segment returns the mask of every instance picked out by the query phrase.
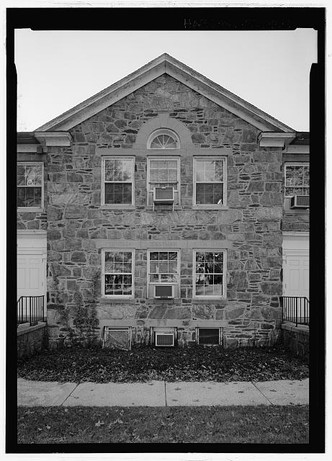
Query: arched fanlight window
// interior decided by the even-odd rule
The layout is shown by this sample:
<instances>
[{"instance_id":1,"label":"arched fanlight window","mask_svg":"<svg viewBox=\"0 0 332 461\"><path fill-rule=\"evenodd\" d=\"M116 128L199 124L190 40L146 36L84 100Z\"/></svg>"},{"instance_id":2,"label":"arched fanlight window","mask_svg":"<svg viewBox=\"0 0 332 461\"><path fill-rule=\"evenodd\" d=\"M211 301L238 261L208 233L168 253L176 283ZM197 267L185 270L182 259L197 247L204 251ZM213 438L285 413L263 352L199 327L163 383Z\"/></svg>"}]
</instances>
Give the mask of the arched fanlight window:
<instances>
[{"instance_id":1,"label":"arched fanlight window","mask_svg":"<svg viewBox=\"0 0 332 461\"><path fill-rule=\"evenodd\" d=\"M149 149L179 149L180 145L179 139L175 132L167 129L160 129L153 132L150 136L147 143Z\"/></svg>"}]
</instances>

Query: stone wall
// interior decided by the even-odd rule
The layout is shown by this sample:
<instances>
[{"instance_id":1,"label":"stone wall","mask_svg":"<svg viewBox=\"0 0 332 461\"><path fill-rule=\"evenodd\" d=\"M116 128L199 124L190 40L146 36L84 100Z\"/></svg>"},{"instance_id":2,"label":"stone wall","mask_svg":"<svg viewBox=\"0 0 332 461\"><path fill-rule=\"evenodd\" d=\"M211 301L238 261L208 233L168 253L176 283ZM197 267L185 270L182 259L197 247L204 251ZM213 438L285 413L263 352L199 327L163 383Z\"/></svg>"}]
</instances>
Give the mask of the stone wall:
<instances>
[{"instance_id":1,"label":"stone wall","mask_svg":"<svg viewBox=\"0 0 332 461\"><path fill-rule=\"evenodd\" d=\"M279 298L281 294L282 238L281 228L282 212L282 154L280 149L259 148L257 141L258 130L242 120L168 76L162 76L71 130L73 141L71 147L48 147L48 263L49 321L54 341L68 334L61 318L62 312L74 305L74 294L79 291L87 304L94 300L101 334L104 325L133 326L137 340L146 337L151 326L173 326L177 328L182 343L194 338L195 326L212 326L222 328L223 344L230 345L274 342L281 319ZM154 211L146 203L146 189L147 151L134 150L139 129L161 114L179 122L190 131L192 147L181 151L181 203L174 211L170 209ZM101 269L101 248L117 248L123 247L136 249L135 286L135 300L116 302L101 298L99 281L99 293L93 295L93 280ZM223 210L194 209L192 205L193 181L193 154L200 150L203 156L211 151L227 156L227 184L228 208ZM101 206L101 160L100 149L117 154L130 152L136 156L135 181L135 209L115 210ZM227 300L196 302L192 297L192 248L227 249ZM148 248L169 248L171 244L181 251L181 298L161 302L146 298L146 252Z\"/></svg>"},{"instance_id":2,"label":"stone wall","mask_svg":"<svg viewBox=\"0 0 332 461\"><path fill-rule=\"evenodd\" d=\"M34 326L28 327L19 326L17 333L17 357L19 358L28 357L42 350L48 346L48 340L46 323L45 323Z\"/></svg>"},{"instance_id":3,"label":"stone wall","mask_svg":"<svg viewBox=\"0 0 332 461\"><path fill-rule=\"evenodd\" d=\"M289 349L296 355L309 359L310 341L310 335L309 328L304 326L297 326L289 324L284 324L281 326L282 336L282 341L285 347Z\"/></svg>"}]
</instances>

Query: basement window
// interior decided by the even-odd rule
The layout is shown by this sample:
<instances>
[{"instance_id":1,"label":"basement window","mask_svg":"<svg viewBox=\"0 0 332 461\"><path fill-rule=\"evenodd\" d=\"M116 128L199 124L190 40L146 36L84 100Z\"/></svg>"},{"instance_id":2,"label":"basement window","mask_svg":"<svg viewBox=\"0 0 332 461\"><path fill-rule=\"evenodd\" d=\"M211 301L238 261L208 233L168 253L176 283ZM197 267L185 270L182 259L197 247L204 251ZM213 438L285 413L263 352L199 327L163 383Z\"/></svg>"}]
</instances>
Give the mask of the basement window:
<instances>
[{"instance_id":1,"label":"basement window","mask_svg":"<svg viewBox=\"0 0 332 461\"><path fill-rule=\"evenodd\" d=\"M220 329L218 328L199 328L197 329L197 333L198 341L199 345L219 345L220 343Z\"/></svg>"}]
</instances>

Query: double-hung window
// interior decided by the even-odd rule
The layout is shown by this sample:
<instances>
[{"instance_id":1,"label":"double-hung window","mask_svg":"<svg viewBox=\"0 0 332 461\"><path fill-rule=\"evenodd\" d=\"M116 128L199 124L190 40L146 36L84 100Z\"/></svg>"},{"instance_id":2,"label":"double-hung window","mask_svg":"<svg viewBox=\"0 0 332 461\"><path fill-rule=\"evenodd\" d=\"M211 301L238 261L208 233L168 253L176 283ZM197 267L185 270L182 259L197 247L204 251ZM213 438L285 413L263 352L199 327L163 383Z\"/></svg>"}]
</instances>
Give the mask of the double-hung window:
<instances>
[{"instance_id":1,"label":"double-hung window","mask_svg":"<svg viewBox=\"0 0 332 461\"><path fill-rule=\"evenodd\" d=\"M225 273L226 269L226 250L219 251L207 250L195 250L194 253L194 291L193 289L194 298L226 298L226 289L225 285L226 281Z\"/></svg>"},{"instance_id":2,"label":"double-hung window","mask_svg":"<svg viewBox=\"0 0 332 461\"><path fill-rule=\"evenodd\" d=\"M179 297L180 273L180 264L179 251L172 250L166 251L160 251L150 250L148 253L148 297L151 298L155 297L156 289L155 287L162 286L168 286L172 287L172 297L176 298Z\"/></svg>"},{"instance_id":3,"label":"double-hung window","mask_svg":"<svg viewBox=\"0 0 332 461\"><path fill-rule=\"evenodd\" d=\"M125 205L129 206L134 204L134 177L135 161L134 157L104 157L102 161L102 205L108 205L117 207Z\"/></svg>"},{"instance_id":4,"label":"double-hung window","mask_svg":"<svg viewBox=\"0 0 332 461\"><path fill-rule=\"evenodd\" d=\"M42 209L43 207L43 197L44 193L43 188L43 163L39 162L19 162L17 165L17 207L25 209L35 209L33 208Z\"/></svg>"},{"instance_id":5,"label":"double-hung window","mask_svg":"<svg viewBox=\"0 0 332 461\"><path fill-rule=\"evenodd\" d=\"M102 292L105 297L118 299L125 298L134 298L134 250L103 250L102 255L102 270L103 274L102 281Z\"/></svg>"},{"instance_id":6,"label":"double-hung window","mask_svg":"<svg viewBox=\"0 0 332 461\"><path fill-rule=\"evenodd\" d=\"M216 158L196 157L194 160L194 188L193 197L195 206L206 208L213 207L225 207L227 194L226 189L226 158Z\"/></svg>"},{"instance_id":7,"label":"double-hung window","mask_svg":"<svg viewBox=\"0 0 332 461\"><path fill-rule=\"evenodd\" d=\"M310 172L308 163L298 164L300 163L294 164L285 164L285 196L289 197L302 195L309 196L310 191L309 184L309 176Z\"/></svg>"},{"instance_id":8,"label":"double-hung window","mask_svg":"<svg viewBox=\"0 0 332 461\"><path fill-rule=\"evenodd\" d=\"M179 204L180 176L180 159L172 157L164 157L160 158L154 157L148 157L148 205L152 205L157 193L161 197L163 197L163 189L165 192L165 197L174 197L174 204Z\"/></svg>"}]
</instances>

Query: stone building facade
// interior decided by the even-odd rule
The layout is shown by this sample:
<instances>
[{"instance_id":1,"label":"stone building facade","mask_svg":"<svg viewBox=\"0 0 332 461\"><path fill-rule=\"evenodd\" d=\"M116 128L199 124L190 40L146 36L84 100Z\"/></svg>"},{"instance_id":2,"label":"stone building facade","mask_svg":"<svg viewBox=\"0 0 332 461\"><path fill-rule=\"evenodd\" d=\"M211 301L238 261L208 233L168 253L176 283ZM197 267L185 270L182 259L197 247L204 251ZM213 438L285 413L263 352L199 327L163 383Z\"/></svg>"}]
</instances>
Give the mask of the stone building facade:
<instances>
[{"instance_id":1,"label":"stone building facade","mask_svg":"<svg viewBox=\"0 0 332 461\"><path fill-rule=\"evenodd\" d=\"M282 294L283 230L293 230L308 218L307 210L293 217L285 208L284 189L285 152L298 136L291 129L214 84L168 55L163 55L122 81L39 129L29 137L35 152L19 152L18 161L32 166L35 159L44 165L41 173L44 179L39 208L29 210L23 204L18 213L18 228L22 234L43 232L47 247L47 318L51 343L70 342L82 334L104 340L106 330L129 338L135 343L155 343L157 333L174 335L175 344L203 343L219 343L225 346L272 344L278 338L282 316L280 298Z\"/></svg>"}]
</instances>

